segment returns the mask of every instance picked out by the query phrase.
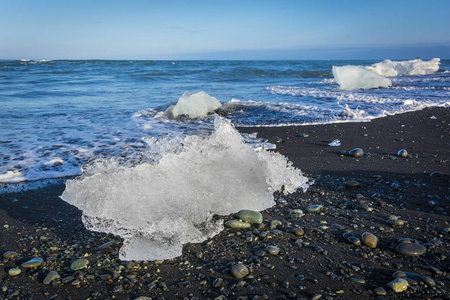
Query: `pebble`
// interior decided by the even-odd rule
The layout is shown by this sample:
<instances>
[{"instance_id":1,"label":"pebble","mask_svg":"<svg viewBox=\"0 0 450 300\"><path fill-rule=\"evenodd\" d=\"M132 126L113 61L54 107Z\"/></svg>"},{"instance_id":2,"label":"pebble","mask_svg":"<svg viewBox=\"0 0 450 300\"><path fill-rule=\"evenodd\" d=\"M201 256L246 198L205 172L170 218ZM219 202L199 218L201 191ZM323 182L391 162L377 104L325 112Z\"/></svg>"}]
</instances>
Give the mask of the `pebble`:
<instances>
[{"instance_id":1,"label":"pebble","mask_svg":"<svg viewBox=\"0 0 450 300\"><path fill-rule=\"evenodd\" d=\"M114 240L110 240L112 241L109 241L103 244L96 249L101 250L109 247L113 245L114 243L115 245L115 241Z\"/></svg>"},{"instance_id":2,"label":"pebble","mask_svg":"<svg viewBox=\"0 0 450 300\"><path fill-rule=\"evenodd\" d=\"M243 264L237 264L232 267L231 271L235 278L240 279L244 277L249 274L249 269Z\"/></svg>"},{"instance_id":3,"label":"pebble","mask_svg":"<svg viewBox=\"0 0 450 300\"><path fill-rule=\"evenodd\" d=\"M378 238L373 234L368 232L364 232L361 237L362 243L367 246L373 249L376 248L378 242Z\"/></svg>"},{"instance_id":4,"label":"pebble","mask_svg":"<svg viewBox=\"0 0 450 300\"><path fill-rule=\"evenodd\" d=\"M398 151L397 156L404 158L408 157L408 153L407 150L403 149L402 149Z\"/></svg>"},{"instance_id":5,"label":"pebble","mask_svg":"<svg viewBox=\"0 0 450 300\"><path fill-rule=\"evenodd\" d=\"M388 283L388 285L394 292L399 293L405 291L408 287L409 286L408 281L402 278L396 278L396 279Z\"/></svg>"},{"instance_id":6,"label":"pebble","mask_svg":"<svg viewBox=\"0 0 450 300\"><path fill-rule=\"evenodd\" d=\"M422 276L421 279L421 281L428 285L428 286L432 287L436 286L436 282L431 278L426 276Z\"/></svg>"},{"instance_id":7,"label":"pebble","mask_svg":"<svg viewBox=\"0 0 450 300\"><path fill-rule=\"evenodd\" d=\"M358 238L354 236L349 236L347 239L347 241L351 244L355 246L361 246L361 240Z\"/></svg>"},{"instance_id":8,"label":"pebble","mask_svg":"<svg viewBox=\"0 0 450 300\"><path fill-rule=\"evenodd\" d=\"M274 136L268 139L268 141L269 143L274 144L279 144L283 142L283 139L277 136Z\"/></svg>"},{"instance_id":9,"label":"pebble","mask_svg":"<svg viewBox=\"0 0 450 300\"><path fill-rule=\"evenodd\" d=\"M44 284L48 285L53 281L56 279L58 279L62 277L57 273L59 272L54 271L50 271L43 281Z\"/></svg>"},{"instance_id":10,"label":"pebble","mask_svg":"<svg viewBox=\"0 0 450 300\"><path fill-rule=\"evenodd\" d=\"M360 148L354 148L356 149L352 149L349 153L350 156L354 157L359 158L364 156L364 151Z\"/></svg>"},{"instance_id":11,"label":"pebble","mask_svg":"<svg viewBox=\"0 0 450 300\"><path fill-rule=\"evenodd\" d=\"M43 259L39 257L36 257L26 262L21 265L24 268L33 268L41 266L43 262Z\"/></svg>"},{"instance_id":12,"label":"pebble","mask_svg":"<svg viewBox=\"0 0 450 300\"><path fill-rule=\"evenodd\" d=\"M6 251L3 255L4 259L8 259L7 260L15 258L18 254L16 252L10 251Z\"/></svg>"},{"instance_id":13,"label":"pebble","mask_svg":"<svg viewBox=\"0 0 450 300\"><path fill-rule=\"evenodd\" d=\"M374 289L374 293L379 296L383 296L387 294L386 290L382 287L379 287Z\"/></svg>"},{"instance_id":14,"label":"pebble","mask_svg":"<svg viewBox=\"0 0 450 300\"><path fill-rule=\"evenodd\" d=\"M419 256L424 254L427 252L427 248L422 245L415 243L402 243L396 247L396 251L400 254L404 256Z\"/></svg>"},{"instance_id":15,"label":"pebble","mask_svg":"<svg viewBox=\"0 0 450 300\"><path fill-rule=\"evenodd\" d=\"M237 214L237 218L241 219L243 221L254 224L261 224L263 221L263 217L261 213L257 211L247 210L240 210Z\"/></svg>"},{"instance_id":16,"label":"pebble","mask_svg":"<svg viewBox=\"0 0 450 300\"><path fill-rule=\"evenodd\" d=\"M345 187L348 189L354 189L360 187L360 183L356 181L349 181L345 183Z\"/></svg>"},{"instance_id":17,"label":"pebble","mask_svg":"<svg viewBox=\"0 0 450 300\"><path fill-rule=\"evenodd\" d=\"M230 220L226 222L225 221L225 226L229 228L236 229L244 229L252 227L250 223L243 222L239 220Z\"/></svg>"},{"instance_id":18,"label":"pebble","mask_svg":"<svg viewBox=\"0 0 450 300\"><path fill-rule=\"evenodd\" d=\"M399 227L404 226L405 222L403 220L399 219L389 219L385 222L390 225L394 227L396 226Z\"/></svg>"},{"instance_id":19,"label":"pebble","mask_svg":"<svg viewBox=\"0 0 450 300\"><path fill-rule=\"evenodd\" d=\"M298 136L301 137L305 138L309 137L309 134L303 133Z\"/></svg>"},{"instance_id":20,"label":"pebble","mask_svg":"<svg viewBox=\"0 0 450 300\"><path fill-rule=\"evenodd\" d=\"M304 229L302 227L299 227L295 228L292 232L297 236L303 236L304 234Z\"/></svg>"},{"instance_id":21,"label":"pebble","mask_svg":"<svg viewBox=\"0 0 450 300\"><path fill-rule=\"evenodd\" d=\"M86 259L80 258L81 259L77 259L71 263L71 267L70 268L75 271L78 270L85 268L89 263L90 262Z\"/></svg>"},{"instance_id":22,"label":"pebble","mask_svg":"<svg viewBox=\"0 0 450 300\"><path fill-rule=\"evenodd\" d=\"M322 209L323 207L323 205L311 205L307 207L306 210L309 214L310 213L316 212Z\"/></svg>"},{"instance_id":23,"label":"pebble","mask_svg":"<svg viewBox=\"0 0 450 300\"><path fill-rule=\"evenodd\" d=\"M20 274L21 273L21 269L17 268L12 268L8 270L8 274L11 276L16 276Z\"/></svg>"},{"instance_id":24,"label":"pebble","mask_svg":"<svg viewBox=\"0 0 450 300\"><path fill-rule=\"evenodd\" d=\"M270 254L274 255L278 255L280 251L280 250L278 247L274 246L270 245L272 246L268 246L267 248L267 252Z\"/></svg>"}]
</instances>

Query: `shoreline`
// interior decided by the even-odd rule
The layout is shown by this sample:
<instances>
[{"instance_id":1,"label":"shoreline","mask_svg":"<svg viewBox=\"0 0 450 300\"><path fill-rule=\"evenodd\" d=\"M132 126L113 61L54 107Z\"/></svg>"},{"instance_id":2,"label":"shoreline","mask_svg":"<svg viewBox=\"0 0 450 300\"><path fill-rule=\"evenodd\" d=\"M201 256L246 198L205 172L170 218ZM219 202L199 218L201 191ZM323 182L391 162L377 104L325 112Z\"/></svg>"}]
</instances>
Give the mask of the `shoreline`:
<instances>
[{"instance_id":1,"label":"shoreline","mask_svg":"<svg viewBox=\"0 0 450 300\"><path fill-rule=\"evenodd\" d=\"M86 230L81 222L81 211L59 199L65 185L49 185L39 189L13 193L0 194L0 254L3 260L0 266L0 295L6 299L94 299L135 299L141 296L160 299L320 299L356 299L449 299L450 284L448 252L450 225L449 173L450 167L449 128L449 108L428 108L423 110L374 119L369 122L277 127L242 127L237 129L243 133L258 132L258 137L268 139L277 135L282 141L275 150L284 155L307 176L316 182L305 193L299 192L284 196L276 195L279 204L262 212L264 219L263 223L240 231L228 229L204 243L185 245L182 257L162 262L123 262L118 259L118 251L122 243L118 237ZM425 255L409 257L400 255L395 249L400 238L409 238L423 245L428 244ZM420 275L416 280L409 278L410 285L405 292L396 293L387 286L395 272L400 270ZM359 239L364 232L372 232L379 240L375 248L351 244L342 234L349 230ZM249 267L250 275L238 280L231 273L231 267L240 262ZM43 258L43 264L34 268L23 268L21 264L34 257ZM86 258L90 263L81 270L71 270L71 263L78 258ZM362 148L366 154L362 158L349 157L348 152L355 148ZM42 282L52 270L61 276L47 285ZM406 159L395 155L401 149L406 149L409 154ZM391 215L403 221L403 225L391 225ZM332 147L327 144L334 139L340 139L341 147ZM310 205L323 205L319 211L306 212ZM267 246L275 246L281 251L274 255L267 250ZM377 296L375 289L381 287L386 291L386 296ZM12 277L9 272L13 268L21 269L21 274ZM296 236L292 231L300 226L305 233ZM422 283L424 276L433 280L435 285ZM297 209L302 209L304 216L292 214ZM14 256L4 255L14 251Z\"/></svg>"}]
</instances>

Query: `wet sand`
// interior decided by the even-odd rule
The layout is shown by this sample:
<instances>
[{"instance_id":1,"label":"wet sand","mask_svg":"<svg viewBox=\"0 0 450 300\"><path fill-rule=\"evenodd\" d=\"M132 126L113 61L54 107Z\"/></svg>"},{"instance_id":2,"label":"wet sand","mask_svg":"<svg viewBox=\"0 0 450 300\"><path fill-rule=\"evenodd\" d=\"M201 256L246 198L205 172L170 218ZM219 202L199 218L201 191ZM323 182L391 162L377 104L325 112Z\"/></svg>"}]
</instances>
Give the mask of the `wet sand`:
<instances>
[{"instance_id":1,"label":"wet sand","mask_svg":"<svg viewBox=\"0 0 450 300\"><path fill-rule=\"evenodd\" d=\"M0 254L3 260L0 266L0 299L135 299L140 296L155 299L397 299L450 299L450 238L449 197L450 161L449 108L433 108L377 119L372 122L290 127L238 128L242 133L258 132L258 136L269 139L276 136L282 140L276 148L315 183L304 193L300 192L285 196L275 195L278 205L263 212L264 222L244 230L227 229L217 236L203 243L185 245L182 257L162 262L122 262L117 258L121 240L115 236L87 231L81 222L81 212L58 198L64 190L64 185L52 185L36 190L0 195ZM426 253L418 256L405 256L395 251L401 237L426 246ZM396 271L410 272L406 291L396 293L388 285ZM363 232L370 232L378 238L377 246L357 245ZM251 273L239 280L231 272L232 265L243 263ZM71 263L78 258L86 258L90 264L79 270L71 270ZM34 257L42 258L42 265L25 269L21 264ZM348 156L348 151L361 147L366 154L360 158ZM57 272L60 277L44 285L44 280L51 271ZM409 155L405 158L396 156L399 149L406 149ZM341 146L332 148L328 143L339 138ZM21 273L14 276L10 275L11 269L19 269ZM386 295L375 295L384 291L376 288L384 288Z\"/></svg>"}]
</instances>

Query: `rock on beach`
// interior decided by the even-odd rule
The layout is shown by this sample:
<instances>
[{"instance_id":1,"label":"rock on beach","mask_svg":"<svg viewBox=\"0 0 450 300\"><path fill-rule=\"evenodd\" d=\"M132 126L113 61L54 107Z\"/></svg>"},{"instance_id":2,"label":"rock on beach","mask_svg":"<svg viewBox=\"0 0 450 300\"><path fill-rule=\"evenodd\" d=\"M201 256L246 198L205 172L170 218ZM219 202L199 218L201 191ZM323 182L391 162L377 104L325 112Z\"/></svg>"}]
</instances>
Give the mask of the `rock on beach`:
<instances>
[{"instance_id":1,"label":"rock on beach","mask_svg":"<svg viewBox=\"0 0 450 300\"><path fill-rule=\"evenodd\" d=\"M425 246L415 243L402 243L396 247L396 251L400 254L404 256L419 256L423 255L427 252L427 248Z\"/></svg>"}]
</instances>

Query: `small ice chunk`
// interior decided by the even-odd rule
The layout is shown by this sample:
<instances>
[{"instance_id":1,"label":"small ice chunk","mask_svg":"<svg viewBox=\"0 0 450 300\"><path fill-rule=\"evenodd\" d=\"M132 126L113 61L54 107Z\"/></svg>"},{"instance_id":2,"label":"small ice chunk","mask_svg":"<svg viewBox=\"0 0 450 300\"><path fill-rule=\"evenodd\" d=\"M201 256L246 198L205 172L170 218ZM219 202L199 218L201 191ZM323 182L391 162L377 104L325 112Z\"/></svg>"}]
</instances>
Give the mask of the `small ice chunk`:
<instances>
[{"instance_id":1,"label":"small ice chunk","mask_svg":"<svg viewBox=\"0 0 450 300\"><path fill-rule=\"evenodd\" d=\"M373 72L369 71L365 68L360 66L354 66L349 65L345 66L340 66L342 67L334 66L332 68L333 76L334 76L341 89L345 90L364 89L369 89L383 87L388 87L392 85L391 80Z\"/></svg>"},{"instance_id":2,"label":"small ice chunk","mask_svg":"<svg viewBox=\"0 0 450 300\"><path fill-rule=\"evenodd\" d=\"M429 61L422 61L421 59L417 59L405 61L392 61L388 59L370 66L366 67L367 70L374 72L382 76L388 77L401 76L427 75L435 73L439 70L440 60L439 58L434 58Z\"/></svg>"},{"instance_id":3,"label":"small ice chunk","mask_svg":"<svg viewBox=\"0 0 450 300\"><path fill-rule=\"evenodd\" d=\"M339 139L336 139L334 140L327 145L331 146L341 146L341 143Z\"/></svg>"},{"instance_id":4,"label":"small ice chunk","mask_svg":"<svg viewBox=\"0 0 450 300\"><path fill-rule=\"evenodd\" d=\"M170 106L166 111L166 115L171 118L175 119L181 116L185 116L194 119L201 119L206 117L211 114L217 109L222 107L222 106L219 100L209 95L203 91L193 94L188 91L186 91L179 99L175 106Z\"/></svg>"}]
</instances>

